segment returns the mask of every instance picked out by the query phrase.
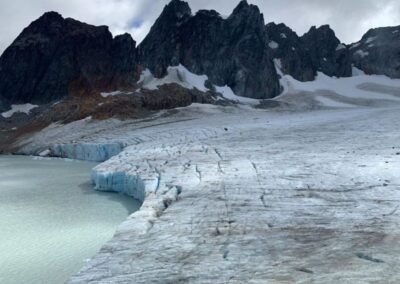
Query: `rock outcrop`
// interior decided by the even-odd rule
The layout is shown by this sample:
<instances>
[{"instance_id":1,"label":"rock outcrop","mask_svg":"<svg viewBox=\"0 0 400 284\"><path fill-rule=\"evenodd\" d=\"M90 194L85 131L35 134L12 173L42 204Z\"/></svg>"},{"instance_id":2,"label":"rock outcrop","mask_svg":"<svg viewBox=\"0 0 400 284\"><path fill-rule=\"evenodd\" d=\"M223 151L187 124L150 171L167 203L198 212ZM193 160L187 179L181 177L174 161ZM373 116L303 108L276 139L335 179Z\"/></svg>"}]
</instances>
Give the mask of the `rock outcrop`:
<instances>
[{"instance_id":1,"label":"rock outcrop","mask_svg":"<svg viewBox=\"0 0 400 284\"><path fill-rule=\"evenodd\" d=\"M314 26L305 34L301 38L301 39L306 50L310 54L313 65L315 69L324 73L329 76L344 77L348 77L352 75L351 62L351 58L347 47L339 41L334 32L327 24L318 28Z\"/></svg>"},{"instance_id":2,"label":"rock outcrop","mask_svg":"<svg viewBox=\"0 0 400 284\"><path fill-rule=\"evenodd\" d=\"M355 66L368 74L375 74L386 75L392 78L400 78L400 26L395 27L388 27L373 29L369 30L362 38L360 41L351 45L350 49L352 56L352 60Z\"/></svg>"},{"instance_id":3,"label":"rock outcrop","mask_svg":"<svg viewBox=\"0 0 400 284\"><path fill-rule=\"evenodd\" d=\"M282 72L291 76L300 81L310 81L315 79L316 71L312 62L310 53L305 48L303 43L297 34L284 24L270 23L266 25L266 31L269 38L268 45L275 59L280 59Z\"/></svg>"},{"instance_id":4,"label":"rock outcrop","mask_svg":"<svg viewBox=\"0 0 400 284\"><path fill-rule=\"evenodd\" d=\"M264 26L263 16L257 7L249 4L245 1L241 1L228 18L224 20L216 11L200 11L193 17L187 3L179 0L173 0L164 10L146 38L139 47L139 61L144 67L148 67L156 76L164 75L168 66L182 64L192 72L198 74L205 74L209 77L210 83L217 85L227 85L232 88L237 95L261 99L274 97L280 93L280 88L277 75L272 60L272 55L266 47L268 40Z\"/></svg>"},{"instance_id":5,"label":"rock outcrop","mask_svg":"<svg viewBox=\"0 0 400 284\"><path fill-rule=\"evenodd\" d=\"M20 103L32 102L37 103L47 103L65 97L69 94L77 94L90 92L96 89L109 89L117 86L130 84L135 65L135 43L129 35L122 35L114 39L106 26L94 26L82 23L72 19L65 19L56 12L48 12L28 26L5 51L0 59L0 96L9 102Z\"/></svg>"}]
</instances>

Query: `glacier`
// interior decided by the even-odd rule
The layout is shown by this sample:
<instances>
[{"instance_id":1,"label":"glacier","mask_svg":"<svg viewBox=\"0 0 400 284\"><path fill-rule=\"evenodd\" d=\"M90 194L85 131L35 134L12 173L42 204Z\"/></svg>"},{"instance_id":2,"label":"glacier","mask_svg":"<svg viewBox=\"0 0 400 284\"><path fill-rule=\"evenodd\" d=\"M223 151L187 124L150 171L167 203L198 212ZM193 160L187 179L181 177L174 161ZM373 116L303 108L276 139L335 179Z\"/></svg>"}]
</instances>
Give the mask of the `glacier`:
<instances>
[{"instance_id":1,"label":"glacier","mask_svg":"<svg viewBox=\"0 0 400 284\"><path fill-rule=\"evenodd\" d=\"M118 154L123 150L124 146L119 143L102 144L88 143L80 143L78 144L59 144L51 145L49 154L58 157L89 161L97 162L101 162L105 161Z\"/></svg>"},{"instance_id":2,"label":"glacier","mask_svg":"<svg viewBox=\"0 0 400 284\"><path fill-rule=\"evenodd\" d=\"M132 196L143 202L142 207L119 226L113 238L76 274L71 277L68 283L219 283L223 282L238 283L333 283L375 283L384 278L389 283L399 282L400 270L395 267L400 249L393 245L400 233L398 208L400 203L399 185L400 148L399 141L400 80L391 80L382 76L368 76L364 74L350 78L327 78L320 73L316 81L301 83L282 73L281 83L285 86L284 94L273 100L287 103L279 109L254 108L255 102L237 100L233 106L194 105L172 111L165 111L150 119L120 121L116 120L96 121L88 119L64 125L54 124L21 142L22 153L42 153L46 148L66 156L106 160L92 170L92 180L97 190L118 192Z\"/></svg>"}]
</instances>

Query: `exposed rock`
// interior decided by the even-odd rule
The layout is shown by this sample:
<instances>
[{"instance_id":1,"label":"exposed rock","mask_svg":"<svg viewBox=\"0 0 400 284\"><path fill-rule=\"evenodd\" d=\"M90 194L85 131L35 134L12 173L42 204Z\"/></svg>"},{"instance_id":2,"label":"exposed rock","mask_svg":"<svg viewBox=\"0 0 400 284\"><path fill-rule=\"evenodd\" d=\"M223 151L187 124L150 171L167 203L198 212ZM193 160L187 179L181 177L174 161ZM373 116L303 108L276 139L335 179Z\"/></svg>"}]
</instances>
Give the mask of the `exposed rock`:
<instances>
[{"instance_id":1,"label":"exposed rock","mask_svg":"<svg viewBox=\"0 0 400 284\"><path fill-rule=\"evenodd\" d=\"M57 13L51 12L45 14L26 28L17 38L10 47L6 49L0 59L0 97L4 97L7 101L23 103L27 102L46 103L66 96L71 93L76 94L86 93L98 89L108 89L122 84L129 85L134 70L135 48L135 43L129 35L113 38L107 27L103 26L97 27L82 23L72 19L65 19Z\"/></svg>"},{"instance_id":2,"label":"exposed rock","mask_svg":"<svg viewBox=\"0 0 400 284\"><path fill-rule=\"evenodd\" d=\"M341 43L339 39L336 36L333 30L327 25L324 25L318 28L314 26L305 34L301 38L306 50L309 52L315 69L324 73L329 76L344 77L348 77L352 75L351 64L351 59L347 47Z\"/></svg>"},{"instance_id":3,"label":"exposed rock","mask_svg":"<svg viewBox=\"0 0 400 284\"><path fill-rule=\"evenodd\" d=\"M284 24L269 23L266 27L266 31L270 40L268 44L275 58L281 59L281 69L284 74L288 74L300 81L309 81L314 79L316 74L310 54L306 50L301 40L296 33Z\"/></svg>"},{"instance_id":4,"label":"exposed rock","mask_svg":"<svg viewBox=\"0 0 400 284\"><path fill-rule=\"evenodd\" d=\"M191 15L191 9L187 3L179 0L173 0L167 5L165 7L163 11L152 27L149 33L139 46L138 48L139 60L142 65L144 65L150 69L154 75L160 77L165 74L167 67L180 64L180 57L177 48L180 42L179 35L178 37L179 28Z\"/></svg>"},{"instance_id":5,"label":"exposed rock","mask_svg":"<svg viewBox=\"0 0 400 284\"><path fill-rule=\"evenodd\" d=\"M269 98L278 95L280 91L277 75L272 60L272 56L265 47L267 43L267 37L264 27L264 19L257 6L250 5L245 1L241 1L229 18L225 20L215 11L199 11L196 15L191 16L190 8L184 1L174 0L166 7L146 38L139 47L140 63L149 68L157 76L164 75L167 67L181 63L192 72L199 74L206 74L212 83L218 85L227 85L232 88L237 95L255 98Z\"/></svg>"},{"instance_id":6,"label":"exposed rock","mask_svg":"<svg viewBox=\"0 0 400 284\"><path fill-rule=\"evenodd\" d=\"M375 74L386 75L392 78L400 78L400 26L395 27L388 27L373 29L369 30L362 38L359 42L353 44L350 48L354 65L368 74Z\"/></svg>"}]
</instances>

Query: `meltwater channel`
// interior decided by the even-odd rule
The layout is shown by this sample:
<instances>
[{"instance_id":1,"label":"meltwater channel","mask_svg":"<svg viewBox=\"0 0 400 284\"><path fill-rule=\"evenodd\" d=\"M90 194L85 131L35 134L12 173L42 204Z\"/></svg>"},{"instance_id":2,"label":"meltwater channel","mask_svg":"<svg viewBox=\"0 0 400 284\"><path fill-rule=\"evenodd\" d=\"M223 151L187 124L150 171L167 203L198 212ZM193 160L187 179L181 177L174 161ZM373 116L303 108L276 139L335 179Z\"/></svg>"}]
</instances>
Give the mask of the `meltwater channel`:
<instances>
[{"instance_id":1,"label":"meltwater channel","mask_svg":"<svg viewBox=\"0 0 400 284\"><path fill-rule=\"evenodd\" d=\"M56 159L39 159L31 157L11 156L0 156L0 283L64 283L70 276L78 271L113 235L119 224L125 220L128 215L139 209L140 203L129 197L113 193L104 193L95 191L90 181L91 170L95 165L94 163Z\"/></svg>"}]
</instances>

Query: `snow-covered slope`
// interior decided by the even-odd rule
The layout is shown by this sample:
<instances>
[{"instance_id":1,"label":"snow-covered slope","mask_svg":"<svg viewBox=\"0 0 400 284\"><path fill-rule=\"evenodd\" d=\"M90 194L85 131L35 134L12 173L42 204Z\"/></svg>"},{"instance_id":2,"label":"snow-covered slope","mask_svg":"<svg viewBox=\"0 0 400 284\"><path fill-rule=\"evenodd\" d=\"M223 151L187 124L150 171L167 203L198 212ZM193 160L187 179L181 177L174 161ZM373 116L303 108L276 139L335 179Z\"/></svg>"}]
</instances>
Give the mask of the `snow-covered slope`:
<instances>
[{"instance_id":1,"label":"snow-covered slope","mask_svg":"<svg viewBox=\"0 0 400 284\"><path fill-rule=\"evenodd\" d=\"M329 77L319 71L315 81L305 82L299 82L289 75L283 74L280 70L280 60L274 60L277 70L281 77L280 82L283 88L283 93L274 100L291 103L294 108L311 108L321 106L336 108L364 106L388 106L400 103L400 79L390 79L389 77L378 75L367 75L360 70L353 68L353 77L343 78Z\"/></svg>"},{"instance_id":2,"label":"snow-covered slope","mask_svg":"<svg viewBox=\"0 0 400 284\"><path fill-rule=\"evenodd\" d=\"M209 79L204 75L199 76L192 73L186 69L182 64L178 66L168 67L167 71L167 75L163 78L159 79L154 77L151 72L147 69L143 71L138 82L138 85L145 89L154 90L162 85L175 83L180 85L185 88L191 89L195 88L200 91L207 92L208 90L205 86L205 82Z\"/></svg>"}]
</instances>

